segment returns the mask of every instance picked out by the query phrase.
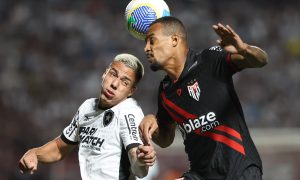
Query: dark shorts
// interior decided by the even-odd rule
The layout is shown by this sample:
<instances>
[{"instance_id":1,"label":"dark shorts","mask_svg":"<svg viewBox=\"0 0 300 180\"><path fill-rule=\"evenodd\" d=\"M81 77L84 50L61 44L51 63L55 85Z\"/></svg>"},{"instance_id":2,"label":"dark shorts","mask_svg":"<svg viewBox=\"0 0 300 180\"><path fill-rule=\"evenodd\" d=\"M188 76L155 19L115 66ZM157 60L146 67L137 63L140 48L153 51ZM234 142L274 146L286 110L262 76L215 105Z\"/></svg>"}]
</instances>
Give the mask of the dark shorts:
<instances>
[{"instance_id":1,"label":"dark shorts","mask_svg":"<svg viewBox=\"0 0 300 180\"><path fill-rule=\"evenodd\" d=\"M239 179L240 180L262 180L262 174L261 169L256 166L248 166L250 167L246 168ZM194 172L189 171L189 172L184 173L181 178L183 178L183 180L205 180L205 179L196 173Z\"/></svg>"}]
</instances>

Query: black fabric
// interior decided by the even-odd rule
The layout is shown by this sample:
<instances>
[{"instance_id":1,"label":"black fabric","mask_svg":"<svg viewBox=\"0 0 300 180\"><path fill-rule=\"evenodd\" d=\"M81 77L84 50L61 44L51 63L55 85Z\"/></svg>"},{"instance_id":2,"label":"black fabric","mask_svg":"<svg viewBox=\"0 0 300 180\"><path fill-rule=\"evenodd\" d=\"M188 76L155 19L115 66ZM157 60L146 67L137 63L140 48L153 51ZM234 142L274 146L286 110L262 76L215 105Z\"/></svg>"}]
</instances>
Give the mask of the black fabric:
<instances>
[{"instance_id":1,"label":"black fabric","mask_svg":"<svg viewBox=\"0 0 300 180\"><path fill-rule=\"evenodd\" d=\"M60 137L66 144L77 145L80 143L78 142L74 142L67 139L63 133L62 133Z\"/></svg>"},{"instance_id":2,"label":"black fabric","mask_svg":"<svg viewBox=\"0 0 300 180\"><path fill-rule=\"evenodd\" d=\"M128 154L124 147L122 149L120 162L119 175L119 180L128 180L130 176L131 171L130 170L130 163L129 159Z\"/></svg>"},{"instance_id":3,"label":"black fabric","mask_svg":"<svg viewBox=\"0 0 300 180\"><path fill-rule=\"evenodd\" d=\"M197 173L193 172L185 172L182 176L181 178L183 178L183 180L206 180L204 178L200 177Z\"/></svg>"},{"instance_id":4,"label":"black fabric","mask_svg":"<svg viewBox=\"0 0 300 180\"><path fill-rule=\"evenodd\" d=\"M126 148L127 153L130 149L131 149L135 147L137 147L141 144L137 143L131 143L133 144L129 144Z\"/></svg>"},{"instance_id":5,"label":"black fabric","mask_svg":"<svg viewBox=\"0 0 300 180\"><path fill-rule=\"evenodd\" d=\"M261 169L256 166L250 166L246 169L245 169L242 175L239 179L240 180L262 180L262 174Z\"/></svg>"},{"instance_id":6,"label":"black fabric","mask_svg":"<svg viewBox=\"0 0 300 180\"><path fill-rule=\"evenodd\" d=\"M158 104L158 109L157 116L159 125L176 121L183 135L185 148L190 162L191 170L198 173L202 177L206 179L226 179L231 180L239 178L246 167L253 164L262 169L261 160L247 128L240 102L234 88L232 77L237 71L232 65L230 61L230 54L217 47L213 47L198 53L192 50L189 51L184 69L178 80L174 82L167 75L162 81L159 89Z\"/></svg>"}]
</instances>

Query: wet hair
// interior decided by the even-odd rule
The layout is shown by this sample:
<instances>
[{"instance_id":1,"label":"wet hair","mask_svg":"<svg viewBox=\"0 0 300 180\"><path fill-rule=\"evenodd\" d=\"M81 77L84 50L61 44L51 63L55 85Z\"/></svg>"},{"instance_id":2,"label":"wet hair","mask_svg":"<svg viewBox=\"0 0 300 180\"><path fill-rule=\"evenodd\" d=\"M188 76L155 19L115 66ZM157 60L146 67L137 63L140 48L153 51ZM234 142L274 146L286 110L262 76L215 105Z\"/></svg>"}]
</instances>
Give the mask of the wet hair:
<instances>
[{"instance_id":1,"label":"wet hair","mask_svg":"<svg viewBox=\"0 0 300 180\"><path fill-rule=\"evenodd\" d=\"M163 27L163 33L166 35L172 35L176 34L178 35L186 41L187 39L187 32L184 25L178 18L170 16L165 16L160 18L159 18L152 22L150 26L151 26L158 23L162 25Z\"/></svg>"},{"instance_id":2,"label":"wet hair","mask_svg":"<svg viewBox=\"0 0 300 180\"><path fill-rule=\"evenodd\" d=\"M144 68L142 64L138 58L133 55L124 53L123 54L119 54L114 58L113 62L121 62L125 65L133 70L135 74L136 78L136 82L134 83L135 85L138 84L138 83L144 75Z\"/></svg>"}]
</instances>

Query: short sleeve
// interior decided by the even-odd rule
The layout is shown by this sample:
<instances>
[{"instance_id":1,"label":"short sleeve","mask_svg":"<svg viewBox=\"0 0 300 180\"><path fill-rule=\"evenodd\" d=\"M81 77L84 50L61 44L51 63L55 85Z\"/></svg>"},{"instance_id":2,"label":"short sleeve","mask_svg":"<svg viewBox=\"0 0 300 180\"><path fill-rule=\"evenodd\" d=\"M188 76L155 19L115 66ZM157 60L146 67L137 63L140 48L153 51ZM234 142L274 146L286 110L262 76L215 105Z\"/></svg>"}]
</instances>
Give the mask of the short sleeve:
<instances>
[{"instance_id":1,"label":"short sleeve","mask_svg":"<svg viewBox=\"0 0 300 180\"><path fill-rule=\"evenodd\" d=\"M120 135L123 143L126 150L127 151L134 147L136 147L141 144L143 144L139 134L139 125L142 120L144 116L144 115L141 109L137 106L136 108L131 108L124 110L124 112L120 114L119 120L120 118Z\"/></svg>"},{"instance_id":2,"label":"short sleeve","mask_svg":"<svg viewBox=\"0 0 300 180\"><path fill-rule=\"evenodd\" d=\"M217 76L222 77L230 77L237 72L240 71L231 61L231 54L228 52L224 50L219 46L215 46L211 47L202 51L201 54L202 57L201 58L206 60L206 62L210 64L211 71Z\"/></svg>"},{"instance_id":3,"label":"short sleeve","mask_svg":"<svg viewBox=\"0 0 300 180\"><path fill-rule=\"evenodd\" d=\"M61 139L66 143L69 144L79 144L80 139L79 135L79 131L80 125L79 123L83 121L84 117L84 115L88 112L92 111L92 110L94 106L96 102L97 104L97 99L94 98L86 100L83 104L82 102L81 106L78 109L71 122L63 131L61 135Z\"/></svg>"},{"instance_id":4,"label":"short sleeve","mask_svg":"<svg viewBox=\"0 0 300 180\"><path fill-rule=\"evenodd\" d=\"M79 129L79 119L80 108L74 116L71 122L63 131L61 135L61 139L66 143L69 144L73 144L75 145L79 143L78 129Z\"/></svg>"}]
</instances>

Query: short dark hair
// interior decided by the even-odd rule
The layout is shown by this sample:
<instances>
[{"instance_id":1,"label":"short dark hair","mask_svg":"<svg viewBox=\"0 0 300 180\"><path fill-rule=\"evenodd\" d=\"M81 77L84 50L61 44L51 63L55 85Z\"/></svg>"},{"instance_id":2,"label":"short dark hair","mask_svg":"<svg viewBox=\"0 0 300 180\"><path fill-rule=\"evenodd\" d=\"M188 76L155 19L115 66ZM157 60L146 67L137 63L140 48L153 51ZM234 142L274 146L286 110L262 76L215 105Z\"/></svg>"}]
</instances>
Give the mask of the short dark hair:
<instances>
[{"instance_id":1,"label":"short dark hair","mask_svg":"<svg viewBox=\"0 0 300 180\"><path fill-rule=\"evenodd\" d=\"M163 27L163 33L166 35L171 35L175 34L180 35L183 39L187 40L187 32L184 25L178 18L170 16L165 16L160 18L159 18L152 22L150 26L151 26L158 23L162 25Z\"/></svg>"}]
</instances>

